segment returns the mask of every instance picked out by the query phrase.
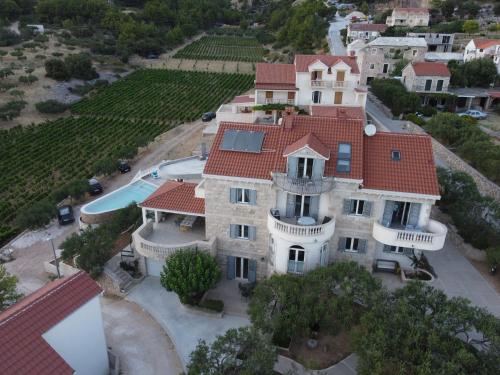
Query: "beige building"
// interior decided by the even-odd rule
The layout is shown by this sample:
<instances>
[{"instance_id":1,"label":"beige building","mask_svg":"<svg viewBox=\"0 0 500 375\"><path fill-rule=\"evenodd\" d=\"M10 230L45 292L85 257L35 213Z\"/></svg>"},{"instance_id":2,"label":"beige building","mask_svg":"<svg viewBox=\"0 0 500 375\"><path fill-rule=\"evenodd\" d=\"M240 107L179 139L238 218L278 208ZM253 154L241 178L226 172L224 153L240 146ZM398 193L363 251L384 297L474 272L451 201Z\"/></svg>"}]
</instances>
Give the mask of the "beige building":
<instances>
[{"instance_id":1,"label":"beige building","mask_svg":"<svg viewBox=\"0 0 500 375\"><path fill-rule=\"evenodd\" d=\"M402 80L407 90L419 93L447 93L451 75L446 65L442 63L430 62L414 62L409 64L402 70Z\"/></svg>"},{"instance_id":2,"label":"beige building","mask_svg":"<svg viewBox=\"0 0 500 375\"><path fill-rule=\"evenodd\" d=\"M424 8L394 8L391 15L387 17L386 22L388 26L415 27L421 26L424 27L428 26L429 24L430 17L428 9Z\"/></svg>"},{"instance_id":3,"label":"beige building","mask_svg":"<svg viewBox=\"0 0 500 375\"><path fill-rule=\"evenodd\" d=\"M350 23L347 28L347 38L349 43L359 39L368 42L380 37L382 33L386 30L388 26L384 24L359 23Z\"/></svg>"},{"instance_id":4,"label":"beige building","mask_svg":"<svg viewBox=\"0 0 500 375\"><path fill-rule=\"evenodd\" d=\"M395 64L404 59L412 62L423 61L427 50L427 46L426 41L422 38L398 37L380 37L368 43L358 40L348 45L348 53L356 56L359 65L360 75L360 84L369 84L372 79L379 78L389 78L394 68Z\"/></svg>"}]
</instances>

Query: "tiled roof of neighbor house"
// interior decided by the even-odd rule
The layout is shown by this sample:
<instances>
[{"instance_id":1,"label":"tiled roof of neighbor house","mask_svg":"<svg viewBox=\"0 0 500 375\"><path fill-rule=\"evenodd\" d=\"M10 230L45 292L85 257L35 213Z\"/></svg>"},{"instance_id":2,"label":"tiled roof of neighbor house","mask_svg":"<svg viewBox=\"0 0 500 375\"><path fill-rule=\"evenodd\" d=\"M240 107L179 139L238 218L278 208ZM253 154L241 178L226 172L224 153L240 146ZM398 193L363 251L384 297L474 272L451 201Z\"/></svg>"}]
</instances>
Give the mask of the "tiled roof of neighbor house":
<instances>
[{"instance_id":1,"label":"tiled roof of neighbor house","mask_svg":"<svg viewBox=\"0 0 500 375\"><path fill-rule=\"evenodd\" d=\"M488 93L491 98L496 98L494 99L500 98L500 91L491 91Z\"/></svg>"},{"instance_id":2,"label":"tiled roof of neighbor house","mask_svg":"<svg viewBox=\"0 0 500 375\"><path fill-rule=\"evenodd\" d=\"M56 351L43 339L42 335L83 305L102 292L101 287L84 272L80 271L74 275L57 280L49 283L23 299L0 314L0 374L5 375L53 375L72 374L75 372Z\"/></svg>"},{"instance_id":3,"label":"tiled roof of neighbor house","mask_svg":"<svg viewBox=\"0 0 500 375\"><path fill-rule=\"evenodd\" d=\"M256 70L255 89L274 89L278 90L281 89L285 90L289 89L296 90L295 81L295 68L293 64L281 64L261 63L257 63Z\"/></svg>"},{"instance_id":4,"label":"tiled roof of neighbor house","mask_svg":"<svg viewBox=\"0 0 500 375\"><path fill-rule=\"evenodd\" d=\"M231 103L235 104L246 103L252 103L256 100L255 99L253 96L247 95L242 95L234 97Z\"/></svg>"},{"instance_id":5,"label":"tiled roof of neighbor house","mask_svg":"<svg viewBox=\"0 0 500 375\"><path fill-rule=\"evenodd\" d=\"M295 55L295 67L297 72L308 72L308 67L316 61L320 61L328 67L332 67L338 63L338 62L342 61L351 67L351 73L355 74L359 74L359 68L356 62L356 58L353 56L344 56L322 55Z\"/></svg>"},{"instance_id":6,"label":"tiled roof of neighbor house","mask_svg":"<svg viewBox=\"0 0 500 375\"><path fill-rule=\"evenodd\" d=\"M427 8L423 8L408 7L404 8L396 8L392 11L394 12L399 13L421 13L428 14L429 12Z\"/></svg>"},{"instance_id":7,"label":"tiled roof of neighbor house","mask_svg":"<svg viewBox=\"0 0 500 375\"><path fill-rule=\"evenodd\" d=\"M329 160L330 155L330 151L313 133L309 133L295 142L287 146L284 151L283 156L287 156L305 147L308 147L320 155Z\"/></svg>"},{"instance_id":8,"label":"tiled roof of neighbor house","mask_svg":"<svg viewBox=\"0 0 500 375\"><path fill-rule=\"evenodd\" d=\"M364 111L362 107L355 107L333 106L320 106L310 105L310 114L313 116L323 116L336 118L349 119L364 119L365 117Z\"/></svg>"},{"instance_id":9,"label":"tiled roof of neighbor house","mask_svg":"<svg viewBox=\"0 0 500 375\"><path fill-rule=\"evenodd\" d=\"M439 195L430 137L426 136L388 133L379 133L371 137L364 135L364 119L342 119L329 117L285 115L280 125L260 125L222 122L215 139L203 174L270 180L272 172L286 172L286 159L283 155L309 142L314 143L313 135L322 146L317 145L313 146L323 154L329 151L330 158L325 163L325 175L357 180L363 180L364 188L431 195L435 196ZM261 153L253 153L221 150L219 147L226 129L250 130L264 132L264 139ZM337 155L339 143L351 143L351 171L347 173L336 172ZM397 162L391 160L391 150L400 150L402 155L401 161Z\"/></svg>"},{"instance_id":10,"label":"tiled roof of neighbor house","mask_svg":"<svg viewBox=\"0 0 500 375\"><path fill-rule=\"evenodd\" d=\"M383 32L389 27L385 24L379 24L359 23L353 23L355 24L350 24L350 30L355 31L374 31Z\"/></svg>"},{"instance_id":11,"label":"tiled roof of neighbor house","mask_svg":"<svg viewBox=\"0 0 500 375\"><path fill-rule=\"evenodd\" d=\"M413 62L412 67L414 71L416 76L431 76L450 77L451 74L448 68L445 64L436 62Z\"/></svg>"},{"instance_id":12,"label":"tiled roof of neighbor house","mask_svg":"<svg viewBox=\"0 0 500 375\"><path fill-rule=\"evenodd\" d=\"M379 37L368 43L368 46L398 46L402 47L406 46L413 47L427 47L427 43L424 38L412 37Z\"/></svg>"},{"instance_id":13,"label":"tiled roof of neighbor house","mask_svg":"<svg viewBox=\"0 0 500 375\"><path fill-rule=\"evenodd\" d=\"M167 181L139 205L142 207L153 208L162 210L187 213L189 214L204 215L205 211L205 200L202 198L195 197L195 188L198 184L194 183L171 181Z\"/></svg>"},{"instance_id":14,"label":"tiled roof of neighbor house","mask_svg":"<svg viewBox=\"0 0 500 375\"><path fill-rule=\"evenodd\" d=\"M500 45L500 39L473 39L474 45L477 47L475 48L484 49L497 45Z\"/></svg>"},{"instance_id":15,"label":"tiled roof of neighbor house","mask_svg":"<svg viewBox=\"0 0 500 375\"><path fill-rule=\"evenodd\" d=\"M364 136L364 179L363 188L439 196L439 190L430 136L424 135L415 135L396 133L387 133L379 132L371 137ZM399 161L392 160L392 150L400 152L401 157Z\"/></svg>"}]
</instances>

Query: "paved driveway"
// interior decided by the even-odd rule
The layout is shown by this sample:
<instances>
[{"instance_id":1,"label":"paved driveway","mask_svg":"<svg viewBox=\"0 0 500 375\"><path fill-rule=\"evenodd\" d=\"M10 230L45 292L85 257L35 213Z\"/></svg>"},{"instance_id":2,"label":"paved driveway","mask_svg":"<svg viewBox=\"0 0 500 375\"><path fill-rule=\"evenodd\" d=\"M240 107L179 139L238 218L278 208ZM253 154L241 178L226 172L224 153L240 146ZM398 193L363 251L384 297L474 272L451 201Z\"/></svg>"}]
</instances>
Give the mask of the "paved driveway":
<instances>
[{"instance_id":1,"label":"paved driveway","mask_svg":"<svg viewBox=\"0 0 500 375\"><path fill-rule=\"evenodd\" d=\"M221 318L203 315L187 310L183 307L175 293L166 291L161 285L159 277L147 277L138 285L133 288L127 297L127 299L136 303L152 315L157 322L162 326L172 340L176 348L182 363L184 367L189 361L189 355L195 348L200 339L210 342L214 341L217 336L225 333L228 329L242 327L250 324L249 320L243 317L227 315Z\"/></svg>"},{"instance_id":2,"label":"paved driveway","mask_svg":"<svg viewBox=\"0 0 500 375\"><path fill-rule=\"evenodd\" d=\"M340 30L345 29L349 23L349 22L339 15L338 11L335 18L335 21L331 22L328 32L328 37L330 45L331 53L333 55L346 55L346 49L343 43L342 38L340 34Z\"/></svg>"}]
</instances>

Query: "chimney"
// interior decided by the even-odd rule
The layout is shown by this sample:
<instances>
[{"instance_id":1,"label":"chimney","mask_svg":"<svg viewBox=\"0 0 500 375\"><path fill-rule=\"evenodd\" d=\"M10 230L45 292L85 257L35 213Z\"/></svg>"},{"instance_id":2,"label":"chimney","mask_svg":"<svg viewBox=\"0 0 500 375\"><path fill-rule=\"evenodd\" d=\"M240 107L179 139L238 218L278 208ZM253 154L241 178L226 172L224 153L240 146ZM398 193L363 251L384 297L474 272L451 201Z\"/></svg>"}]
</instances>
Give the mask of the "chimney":
<instances>
[{"instance_id":1,"label":"chimney","mask_svg":"<svg viewBox=\"0 0 500 375\"><path fill-rule=\"evenodd\" d=\"M284 111L286 116L287 114L288 116L297 114L294 107L290 106L284 108L286 109Z\"/></svg>"}]
</instances>

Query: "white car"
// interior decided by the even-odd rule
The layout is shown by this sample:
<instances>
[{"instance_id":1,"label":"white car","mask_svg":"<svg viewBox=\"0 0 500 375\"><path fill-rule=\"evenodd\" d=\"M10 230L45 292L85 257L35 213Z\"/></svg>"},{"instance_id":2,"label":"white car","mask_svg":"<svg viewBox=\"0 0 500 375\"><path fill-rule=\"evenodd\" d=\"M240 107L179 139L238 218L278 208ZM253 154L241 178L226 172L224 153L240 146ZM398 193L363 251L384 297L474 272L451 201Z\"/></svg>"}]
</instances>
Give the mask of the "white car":
<instances>
[{"instance_id":1,"label":"white car","mask_svg":"<svg viewBox=\"0 0 500 375\"><path fill-rule=\"evenodd\" d=\"M462 116L469 116L477 120L486 119L488 115L485 113L481 111L477 110L468 110L466 111L457 115Z\"/></svg>"}]
</instances>

